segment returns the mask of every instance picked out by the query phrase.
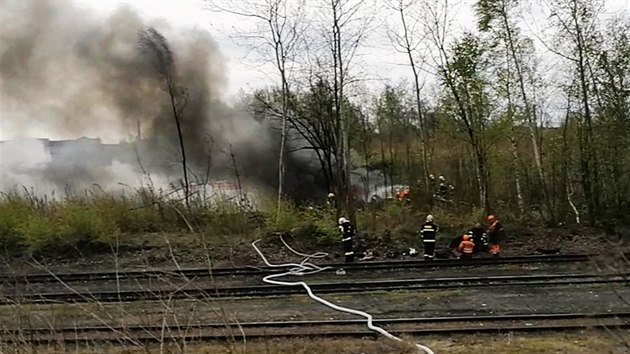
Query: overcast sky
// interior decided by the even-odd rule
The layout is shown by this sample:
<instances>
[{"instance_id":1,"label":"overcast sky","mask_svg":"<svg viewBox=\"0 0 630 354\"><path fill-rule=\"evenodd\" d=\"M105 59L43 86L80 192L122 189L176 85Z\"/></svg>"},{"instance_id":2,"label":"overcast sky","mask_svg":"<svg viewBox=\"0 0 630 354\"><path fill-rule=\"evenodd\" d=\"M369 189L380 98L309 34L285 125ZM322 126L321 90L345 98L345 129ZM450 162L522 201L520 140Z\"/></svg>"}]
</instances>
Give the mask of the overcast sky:
<instances>
[{"instance_id":1,"label":"overcast sky","mask_svg":"<svg viewBox=\"0 0 630 354\"><path fill-rule=\"evenodd\" d=\"M225 98L233 98L240 90L249 91L253 88L270 84L268 72L273 70L273 66L263 67L253 64L251 50L241 43L237 43L228 36L248 21L237 16L224 13L217 13L204 9L204 2L196 0L162 1L140 0L79 0L78 3L106 14L123 4L134 7L146 18L161 18L174 26L195 26L208 30L218 41L222 52L228 59L228 90ZM368 43L369 49L361 59L370 74L373 85L382 85L387 81L397 82L409 78L409 69L406 65L405 56L393 50L387 41L384 28L375 32ZM524 13L527 22L522 24L524 32L538 31L545 26L544 7L536 0L531 0L529 13ZM474 24L471 7L473 0L459 1L456 11L457 27L470 29ZM610 14L624 10L630 10L630 0L607 0L605 13ZM385 16L386 11L379 12L380 20L396 22L398 18ZM234 0L235 4L240 0Z\"/></svg>"},{"instance_id":2,"label":"overcast sky","mask_svg":"<svg viewBox=\"0 0 630 354\"><path fill-rule=\"evenodd\" d=\"M226 102L238 97L240 91L249 92L258 87L276 84L276 70L272 64L260 66L261 59L252 54L251 48L229 37L252 22L235 15L210 11L204 1L196 0L161 1L141 0L73 0L75 4L90 9L101 16L106 17L122 5L131 6L149 23L156 20L164 21L173 27L196 27L208 31L218 44L221 52L227 61L227 85L223 96ZM361 71L368 89L379 90L387 83L395 84L403 80L411 80L411 75L406 56L396 51L387 37L386 26L382 25L373 31L356 59L354 68ZM540 4L542 0L521 0L529 5L520 26L525 34L540 33L546 26L545 6ZM453 30L472 29L475 24L471 6L475 0L461 0L451 13L456 20ZM554 69L560 68L556 63L558 57L549 53L539 44L540 53L544 59L544 64L549 70L548 75L566 75L566 69L554 74ZM630 12L630 0L608 0L604 15L608 16L623 11ZM398 24L396 13L386 10L383 4L383 9L377 13L376 24ZM433 77L426 75L427 84L424 95L431 96ZM0 138L7 138L10 134L3 134L3 130L9 130L5 127L0 130ZM382 0L368 0L380 5ZM2 47L2 36L0 32L0 54ZM47 1L45 0L18 0L22 1ZM0 0L0 12L2 5L4 0ZM71 0L49 0L60 2ZM72 23L72 19L68 19L69 27ZM232 0L237 4L239 0Z\"/></svg>"}]
</instances>

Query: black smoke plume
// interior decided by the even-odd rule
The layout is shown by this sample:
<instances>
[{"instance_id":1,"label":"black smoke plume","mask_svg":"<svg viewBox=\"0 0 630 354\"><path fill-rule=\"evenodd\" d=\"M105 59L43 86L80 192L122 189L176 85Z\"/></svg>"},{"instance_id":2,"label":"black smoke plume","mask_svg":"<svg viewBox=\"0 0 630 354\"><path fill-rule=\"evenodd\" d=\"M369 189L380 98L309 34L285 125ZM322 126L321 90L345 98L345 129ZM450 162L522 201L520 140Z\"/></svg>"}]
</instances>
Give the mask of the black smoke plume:
<instances>
[{"instance_id":1,"label":"black smoke plume","mask_svg":"<svg viewBox=\"0 0 630 354\"><path fill-rule=\"evenodd\" d=\"M59 189L70 183L85 184L113 182L118 178L119 164L112 168L112 161L121 162L127 174L130 170L138 172L138 164L154 175L159 174L171 181L181 175L179 146L169 98L162 73L156 69L156 60L166 69L181 92L181 114L182 130L192 174L202 180L210 162L212 179L232 178L234 172L231 154L235 157L240 174L246 183L276 188L279 135L273 121L254 119L247 110L231 107L221 101L220 94L225 88L225 60L209 33L199 29L172 28L159 21L146 21L130 8L123 6L108 16L100 16L69 1L3 1L0 13L0 111L4 138L77 138L81 136L101 137L107 141L125 139L142 141L134 149L108 148L113 157L100 160L86 151L75 151L72 144L58 150L64 152L62 165L49 160L27 161L43 152L31 153L24 149L22 158L4 159L1 186L28 184L17 177L49 184ZM289 155L286 192L300 198L323 194L311 160ZM162 58L146 54L139 43L139 36L152 28L165 38ZM12 154L7 143L1 154Z\"/></svg>"}]
</instances>

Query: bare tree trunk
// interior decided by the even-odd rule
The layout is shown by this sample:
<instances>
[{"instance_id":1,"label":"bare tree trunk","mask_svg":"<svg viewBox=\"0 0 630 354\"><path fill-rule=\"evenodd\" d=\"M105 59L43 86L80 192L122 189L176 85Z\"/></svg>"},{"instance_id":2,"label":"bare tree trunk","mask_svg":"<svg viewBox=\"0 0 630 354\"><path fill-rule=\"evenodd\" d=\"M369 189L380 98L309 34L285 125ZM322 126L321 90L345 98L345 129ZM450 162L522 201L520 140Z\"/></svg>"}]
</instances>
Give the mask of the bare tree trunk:
<instances>
[{"instance_id":1,"label":"bare tree trunk","mask_svg":"<svg viewBox=\"0 0 630 354\"><path fill-rule=\"evenodd\" d=\"M563 149L562 160L564 179L565 191L568 203L570 207L575 215L576 223L580 223L580 214L576 206L571 198L573 194L573 191L571 185L571 180L569 176L568 165L567 159L570 157L569 146L567 139L568 132L570 120L570 116L571 102L570 97L567 101L567 105L565 118L563 130L562 135L562 143Z\"/></svg>"},{"instance_id":2,"label":"bare tree trunk","mask_svg":"<svg viewBox=\"0 0 630 354\"><path fill-rule=\"evenodd\" d=\"M512 96L512 89L511 72L508 46L506 45L507 52L506 69L506 79L505 86L508 108L507 106L507 111L510 127L509 126L508 138L510 141L510 146L513 162L515 184L517 196L517 206L522 216L525 211L521 185L520 166L520 159L516 137L517 137L514 127L514 114Z\"/></svg>"},{"instance_id":3,"label":"bare tree trunk","mask_svg":"<svg viewBox=\"0 0 630 354\"><path fill-rule=\"evenodd\" d=\"M181 127L181 123L177 106L175 100L176 93L175 92L175 85L170 77L166 77L167 81L168 91L170 98L173 116L175 121L177 130L180 149L181 151L184 182L185 202L187 210L190 214L190 203L189 201L190 193L189 189L190 187L188 178L186 153L184 144L184 140Z\"/></svg>"},{"instance_id":4,"label":"bare tree trunk","mask_svg":"<svg viewBox=\"0 0 630 354\"><path fill-rule=\"evenodd\" d=\"M595 27L601 7L589 1L568 0L554 3L551 7L553 20L557 23L562 34L570 41L572 52L565 54L552 50L574 64L573 68L577 76L577 85L584 124L580 128L580 164L582 181L581 182L591 223L595 222L600 213L600 191L598 158L595 152L596 147L594 140L592 119L593 115L590 104L590 93L591 89L588 77L589 56L593 51L592 46L596 45L598 41L594 33Z\"/></svg>"},{"instance_id":5,"label":"bare tree trunk","mask_svg":"<svg viewBox=\"0 0 630 354\"><path fill-rule=\"evenodd\" d=\"M523 196L522 191L520 169L520 157L518 151L516 140L512 137L510 137L511 147L511 151L513 162L514 174L515 184L517 196L517 203L521 216L525 212Z\"/></svg>"},{"instance_id":6,"label":"bare tree trunk","mask_svg":"<svg viewBox=\"0 0 630 354\"><path fill-rule=\"evenodd\" d=\"M184 110L188 97L185 91L176 85L175 79L176 77L175 62L170 47L166 39L156 29L150 28L140 31L139 36L139 45L140 49L143 53L148 55L153 64L156 71L164 81L165 89L169 96L173 117L175 121L182 158L182 166L184 181L185 204L188 212L190 211L189 195L190 197L187 161L182 130L180 113Z\"/></svg>"},{"instance_id":7,"label":"bare tree trunk","mask_svg":"<svg viewBox=\"0 0 630 354\"><path fill-rule=\"evenodd\" d=\"M365 191L365 201L369 204L370 184L370 171L368 170L370 154L369 153L371 139L370 132L368 128L368 122L366 116L363 114L361 114L361 120L363 132L363 139L362 139L364 154L364 159L366 172ZM368 135L370 137L368 140Z\"/></svg>"},{"instance_id":8,"label":"bare tree trunk","mask_svg":"<svg viewBox=\"0 0 630 354\"><path fill-rule=\"evenodd\" d=\"M278 183L277 206L277 220L280 217L285 177L285 160L287 132L288 107L289 91L284 65L285 65L284 61L278 58L278 67L281 75L282 85L282 113L281 117L282 121L280 146L278 168ZM283 54L277 54L277 58L285 55Z\"/></svg>"},{"instance_id":9,"label":"bare tree trunk","mask_svg":"<svg viewBox=\"0 0 630 354\"><path fill-rule=\"evenodd\" d=\"M387 173L385 169L386 165L386 161L385 150L383 141L382 137L382 126L379 122L379 135L381 135L379 139L380 150L381 156L381 166L382 164L384 170L383 173L384 185L384 189L387 193L388 190Z\"/></svg>"},{"instance_id":10,"label":"bare tree trunk","mask_svg":"<svg viewBox=\"0 0 630 354\"><path fill-rule=\"evenodd\" d=\"M350 176L350 154L349 135L347 123L347 116L345 112L344 96L345 82L344 53L342 39L342 27L341 18L344 14L342 8L343 0L331 0L332 18L333 45L334 79L335 112L339 126L339 135L341 139L341 147L340 151L341 159L340 171L342 176L341 180L343 188L343 195L345 208L352 223L356 225L355 213L354 212L351 181Z\"/></svg>"},{"instance_id":11,"label":"bare tree trunk","mask_svg":"<svg viewBox=\"0 0 630 354\"><path fill-rule=\"evenodd\" d=\"M229 152L230 158L232 163L235 176L235 177L237 181L238 194L239 198L239 203L241 202L243 197L242 186L241 182L240 175L238 168L235 154L233 152L232 146L230 143L229 148Z\"/></svg>"},{"instance_id":12,"label":"bare tree trunk","mask_svg":"<svg viewBox=\"0 0 630 354\"><path fill-rule=\"evenodd\" d=\"M509 17L506 3L502 0L501 7L501 17L505 26L507 43L512 60L515 66L517 76L517 80L519 84L521 98L523 102L525 110L525 114L528 124L534 157L539 180L542 188L545 205L550 218L551 223L555 224L556 220L554 209L549 194L545 174L542 161L541 149L538 144L537 121L535 111L532 107L525 88L525 79L514 41L512 27L509 22Z\"/></svg>"},{"instance_id":13,"label":"bare tree trunk","mask_svg":"<svg viewBox=\"0 0 630 354\"><path fill-rule=\"evenodd\" d=\"M408 58L410 66L412 70L414 81L414 89L416 109L417 118L420 128L421 152L423 168L423 186L427 192L429 189L429 184L428 179L429 173L427 147L427 139L428 135L424 119L421 97L421 91L422 85L420 84L419 69L413 54L415 53L411 42L409 30L406 20L405 13L405 7L402 0L400 0L398 7L403 29L403 46Z\"/></svg>"},{"instance_id":14,"label":"bare tree trunk","mask_svg":"<svg viewBox=\"0 0 630 354\"><path fill-rule=\"evenodd\" d=\"M273 48L273 55L269 55L268 60L273 62L280 76L281 84L281 131L280 148L278 160L277 218L279 216L285 183L286 143L288 130L289 98L290 91L288 82L286 65L295 53L298 43L301 43L302 28L303 24L301 20L303 2L299 0L268 0L263 2L239 0L238 2L230 1L218 1L211 0L211 5L214 9L230 13L255 21L261 21L268 27L268 31L264 31L260 34L255 36L248 33L247 37L263 43Z\"/></svg>"},{"instance_id":15,"label":"bare tree trunk","mask_svg":"<svg viewBox=\"0 0 630 354\"><path fill-rule=\"evenodd\" d=\"M473 148L476 159L476 173L479 190L480 203L483 207L486 214L491 210L490 209L488 194L488 180L487 176L486 163L485 159L484 154L479 145L476 141L473 145Z\"/></svg>"},{"instance_id":16,"label":"bare tree trunk","mask_svg":"<svg viewBox=\"0 0 630 354\"><path fill-rule=\"evenodd\" d=\"M580 214L577 208L573 202L571 198L571 197L573 193L570 182L569 181L566 185L567 200L575 215L575 220L578 225L581 221L580 216Z\"/></svg>"},{"instance_id":17,"label":"bare tree trunk","mask_svg":"<svg viewBox=\"0 0 630 354\"><path fill-rule=\"evenodd\" d=\"M579 26L577 14L573 14L577 39L578 64L577 66L579 78L582 103L584 111L584 117L586 125L586 132L581 156L583 172L582 176L583 180L584 191L587 201L591 223L594 223L598 212L597 182L596 178L592 179L593 175L591 168L591 162L593 159L593 148L592 144L593 134L591 113L588 94L589 88L586 77L585 54L585 50L581 31Z\"/></svg>"},{"instance_id":18,"label":"bare tree trunk","mask_svg":"<svg viewBox=\"0 0 630 354\"><path fill-rule=\"evenodd\" d=\"M412 165L411 152L411 146L408 140L409 139L406 139L405 144L405 153L407 172L407 183L410 187L413 183L412 179L414 175L414 169Z\"/></svg>"},{"instance_id":19,"label":"bare tree trunk","mask_svg":"<svg viewBox=\"0 0 630 354\"><path fill-rule=\"evenodd\" d=\"M393 139L392 124L390 121L390 125L388 135L388 146L390 162L390 182L391 180L390 189L391 196L392 198L395 194L394 187L394 175L396 170L395 159L396 155L395 157L393 146Z\"/></svg>"}]
</instances>

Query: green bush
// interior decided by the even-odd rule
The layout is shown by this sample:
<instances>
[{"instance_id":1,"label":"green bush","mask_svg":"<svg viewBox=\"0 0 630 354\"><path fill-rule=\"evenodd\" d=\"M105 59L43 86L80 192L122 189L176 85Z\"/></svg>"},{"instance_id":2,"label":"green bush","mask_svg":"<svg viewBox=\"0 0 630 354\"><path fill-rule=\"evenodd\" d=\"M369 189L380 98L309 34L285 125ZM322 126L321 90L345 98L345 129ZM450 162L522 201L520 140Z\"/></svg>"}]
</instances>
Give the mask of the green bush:
<instances>
[{"instance_id":1,"label":"green bush","mask_svg":"<svg viewBox=\"0 0 630 354\"><path fill-rule=\"evenodd\" d=\"M298 209L293 202L285 200L281 202L279 209L276 201L269 199L265 199L261 201L261 206L260 208L266 220L266 227L278 232L288 232L300 225L300 214Z\"/></svg>"},{"instance_id":2,"label":"green bush","mask_svg":"<svg viewBox=\"0 0 630 354\"><path fill-rule=\"evenodd\" d=\"M29 204L27 200L6 195L3 195L0 201L0 248L10 254L18 253L25 245L25 235L22 229L22 225L26 223L29 218L33 217L34 211Z\"/></svg>"},{"instance_id":3,"label":"green bush","mask_svg":"<svg viewBox=\"0 0 630 354\"><path fill-rule=\"evenodd\" d=\"M58 230L58 226L51 217L34 214L31 215L22 222L20 226L20 230L23 235L25 240L25 250L32 255L54 255L59 254L65 250L62 243Z\"/></svg>"},{"instance_id":4,"label":"green bush","mask_svg":"<svg viewBox=\"0 0 630 354\"><path fill-rule=\"evenodd\" d=\"M293 223L297 225L291 230L291 234L298 240L310 246L317 246L326 247L339 242L339 232L333 215L328 210L311 207L306 207L296 211Z\"/></svg>"},{"instance_id":5,"label":"green bush","mask_svg":"<svg viewBox=\"0 0 630 354\"><path fill-rule=\"evenodd\" d=\"M238 205L228 201L223 201L214 204L211 208L202 209L200 207L195 214L199 220L196 224L203 228L203 229L213 234L232 235L241 233L246 233L255 227L254 223L250 222L250 212L245 211Z\"/></svg>"},{"instance_id":6,"label":"green bush","mask_svg":"<svg viewBox=\"0 0 630 354\"><path fill-rule=\"evenodd\" d=\"M191 204L191 211L187 211L182 201L161 199L148 190L138 190L130 195L113 195L102 191L71 196L61 201L35 197L28 193L0 194L0 246L5 253L14 254L25 252L35 255L56 255L99 250L111 242L119 233L132 234L151 232L187 232L189 222L193 229L226 240L238 240L234 236L276 235L280 233L290 233L301 247L311 249L325 248L339 245L339 232L334 211L322 206L307 206L299 207L291 201L282 201L279 210L275 197L258 201L256 210L247 210L231 201L215 202L211 205L197 201ZM433 214L441 230L439 237L453 237L472 226L476 222L482 221L484 216L481 209L460 209L452 205L436 205L431 211L425 210L419 211L413 205L394 202L389 202L376 205L368 205L356 213L358 233L368 233L364 239L367 247L411 247L419 242L417 231L428 213Z\"/></svg>"},{"instance_id":7,"label":"green bush","mask_svg":"<svg viewBox=\"0 0 630 354\"><path fill-rule=\"evenodd\" d=\"M100 210L92 205L77 201L72 201L64 204L58 211L55 216L55 220L57 235L61 243L73 248L82 249L86 249L93 245L106 244L112 242L115 238L118 232L116 224L109 214L100 212Z\"/></svg>"}]
</instances>

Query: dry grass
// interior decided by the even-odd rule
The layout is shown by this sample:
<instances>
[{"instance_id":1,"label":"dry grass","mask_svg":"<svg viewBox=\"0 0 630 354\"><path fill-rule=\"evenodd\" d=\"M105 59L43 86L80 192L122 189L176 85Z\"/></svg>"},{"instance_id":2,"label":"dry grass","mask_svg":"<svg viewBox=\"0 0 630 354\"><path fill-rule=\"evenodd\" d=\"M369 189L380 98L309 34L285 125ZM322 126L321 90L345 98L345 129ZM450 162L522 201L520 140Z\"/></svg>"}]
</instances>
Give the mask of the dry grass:
<instances>
[{"instance_id":1,"label":"dry grass","mask_svg":"<svg viewBox=\"0 0 630 354\"><path fill-rule=\"evenodd\" d=\"M443 354L495 353L500 354L546 354L550 353L575 354L621 354L627 349L620 346L604 333L587 331L577 333L521 334L482 335L470 336L457 335L448 337L439 337L417 338L421 343L430 346L436 353ZM234 345L215 343L189 344L186 349L186 353L215 354L359 354L394 354L417 353L412 346L383 339L295 339L287 340L271 339L269 340L254 340ZM159 346L150 346L146 348L134 348L118 346L99 346L72 348L37 347L37 353L57 353L71 351L89 354L102 353L122 354L159 353L182 353L181 348L172 345L160 348ZM627 330L624 335L630 335Z\"/></svg>"},{"instance_id":2,"label":"dry grass","mask_svg":"<svg viewBox=\"0 0 630 354\"><path fill-rule=\"evenodd\" d=\"M574 354L589 354L622 353L623 347L604 332L581 331L574 333L526 334L509 334L474 336L456 336L445 339L431 338L424 343L431 346L439 353L457 354L482 353L521 354L553 353ZM625 335L630 335L626 330Z\"/></svg>"}]
</instances>

